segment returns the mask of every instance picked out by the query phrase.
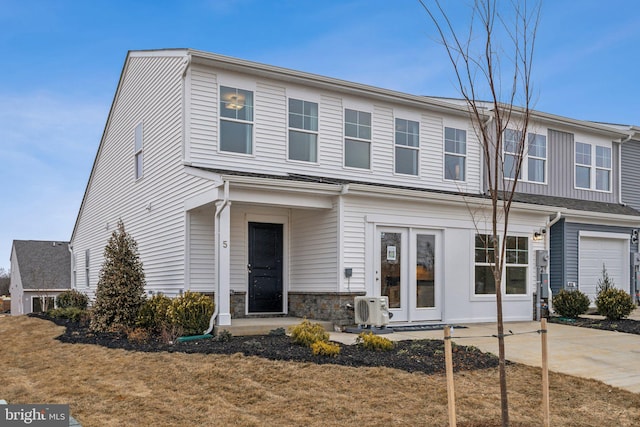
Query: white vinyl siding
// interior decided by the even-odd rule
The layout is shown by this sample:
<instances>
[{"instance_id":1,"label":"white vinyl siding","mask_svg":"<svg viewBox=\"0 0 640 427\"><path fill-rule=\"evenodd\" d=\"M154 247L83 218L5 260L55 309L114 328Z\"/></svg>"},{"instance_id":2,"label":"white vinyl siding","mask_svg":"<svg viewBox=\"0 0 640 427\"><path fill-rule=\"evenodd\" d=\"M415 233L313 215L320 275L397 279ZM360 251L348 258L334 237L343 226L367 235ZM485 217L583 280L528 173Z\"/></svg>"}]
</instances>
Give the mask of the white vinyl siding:
<instances>
[{"instance_id":1,"label":"white vinyl siding","mask_svg":"<svg viewBox=\"0 0 640 427\"><path fill-rule=\"evenodd\" d=\"M134 154L135 174L135 178L139 179L143 177L143 126L141 122L135 127L134 136Z\"/></svg>"},{"instance_id":2,"label":"white vinyl siding","mask_svg":"<svg viewBox=\"0 0 640 427\"><path fill-rule=\"evenodd\" d=\"M74 250L79 256L84 255L86 249L91 248L90 267L90 288L84 289L92 299L103 259L102 252L118 220L122 219L126 230L137 241L146 276L147 289L162 292L170 296L178 294L185 287L185 223L184 200L211 187L211 182L186 175L182 164L183 152L182 108L184 56L136 57L130 57L114 101L95 165L93 169L72 242ZM131 171L132 129L140 122L144 122L144 150L145 178L131 188Z\"/></svg>"},{"instance_id":3,"label":"white vinyl siding","mask_svg":"<svg viewBox=\"0 0 640 427\"><path fill-rule=\"evenodd\" d=\"M190 290L198 292L213 292L215 288L215 237L214 222L215 208L206 209L202 208L188 213L189 247L189 285Z\"/></svg>"}]
</instances>

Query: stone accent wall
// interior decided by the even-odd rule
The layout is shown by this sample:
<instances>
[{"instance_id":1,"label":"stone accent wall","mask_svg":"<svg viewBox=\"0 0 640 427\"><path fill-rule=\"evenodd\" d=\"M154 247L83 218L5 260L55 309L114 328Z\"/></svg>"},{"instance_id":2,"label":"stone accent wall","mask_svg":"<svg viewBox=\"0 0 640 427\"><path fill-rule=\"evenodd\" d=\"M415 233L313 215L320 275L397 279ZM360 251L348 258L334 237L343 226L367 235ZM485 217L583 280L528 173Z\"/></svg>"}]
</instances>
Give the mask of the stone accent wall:
<instances>
[{"instance_id":1,"label":"stone accent wall","mask_svg":"<svg viewBox=\"0 0 640 427\"><path fill-rule=\"evenodd\" d=\"M355 296L365 295L365 292L343 293L317 293L289 292L288 297L289 316L320 320L332 321L336 326L345 326L354 324L354 311L347 308L347 304L353 305Z\"/></svg>"}]
</instances>

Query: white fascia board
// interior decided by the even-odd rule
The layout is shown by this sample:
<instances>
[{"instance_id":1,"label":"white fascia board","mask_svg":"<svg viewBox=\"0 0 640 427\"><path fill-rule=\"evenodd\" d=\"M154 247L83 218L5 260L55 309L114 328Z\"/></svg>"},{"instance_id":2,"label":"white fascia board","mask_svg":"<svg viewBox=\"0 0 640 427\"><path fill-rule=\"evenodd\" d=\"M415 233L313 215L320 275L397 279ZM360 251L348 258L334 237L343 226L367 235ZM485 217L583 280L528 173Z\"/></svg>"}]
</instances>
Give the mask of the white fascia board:
<instances>
[{"instance_id":1,"label":"white fascia board","mask_svg":"<svg viewBox=\"0 0 640 427\"><path fill-rule=\"evenodd\" d=\"M185 172L190 175L208 180L213 181L216 186L223 185L223 179L221 175L213 172L200 169L185 165Z\"/></svg>"},{"instance_id":2,"label":"white fascia board","mask_svg":"<svg viewBox=\"0 0 640 427\"><path fill-rule=\"evenodd\" d=\"M237 202L245 202L255 204L261 204L294 208L321 209L331 209L333 205L332 199L328 197L318 197L318 195L310 193L306 194L291 194L290 192L276 191L266 191L262 188L252 188L254 189L245 188L241 189L233 188L229 197L232 203Z\"/></svg>"},{"instance_id":3,"label":"white fascia board","mask_svg":"<svg viewBox=\"0 0 640 427\"><path fill-rule=\"evenodd\" d=\"M222 175L223 181L229 181L232 186L236 188L251 188L263 190L287 191L294 192L334 195L338 195L344 186L340 184L321 183L297 181L293 180L279 179L234 175Z\"/></svg>"},{"instance_id":4,"label":"white fascia board","mask_svg":"<svg viewBox=\"0 0 640 427\"><path fill-rule=\"evenodd\" d=\"M591 224L595 223L603 225L634 227L640 227L640 216L636 216L624 215L605 213L585 211L569 210L561 210L562 214L565 219L570 222L577 223Z\"/></svg>"}]
</instances>

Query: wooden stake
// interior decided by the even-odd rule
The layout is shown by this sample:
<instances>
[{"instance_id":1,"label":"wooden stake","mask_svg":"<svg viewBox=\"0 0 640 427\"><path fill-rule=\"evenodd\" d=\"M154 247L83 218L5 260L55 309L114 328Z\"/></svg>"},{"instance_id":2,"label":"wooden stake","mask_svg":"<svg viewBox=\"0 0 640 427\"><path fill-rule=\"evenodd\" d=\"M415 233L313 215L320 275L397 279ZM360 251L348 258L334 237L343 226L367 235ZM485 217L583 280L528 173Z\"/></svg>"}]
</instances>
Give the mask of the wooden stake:
<instances>
[{"instance_id":1,"label":"wooden stake","mask_svg":"<svg viewBox=\"0 0 640 427\"><path fill-rule=\"evenodd\" d=\"M455 391L454 390L453 365L452 358L452 348L450 330L450 326L446 326L444 329L444 338L446 373L447 383L448 405L449 427L456 427Z\"/></svg>"},{"instance_id":2,"label":"wooden stake","mask_svg":"<svg viewBox=\"0 0 640 427\"><path fill-rule=\"evenodd\" d=\"M544 427L550 427L550 412L549 389L548 366L547 341L547 323L546 318L541 318L541 330L542 352L542 402L544 418Z\"/></svg>"}]
</instances>

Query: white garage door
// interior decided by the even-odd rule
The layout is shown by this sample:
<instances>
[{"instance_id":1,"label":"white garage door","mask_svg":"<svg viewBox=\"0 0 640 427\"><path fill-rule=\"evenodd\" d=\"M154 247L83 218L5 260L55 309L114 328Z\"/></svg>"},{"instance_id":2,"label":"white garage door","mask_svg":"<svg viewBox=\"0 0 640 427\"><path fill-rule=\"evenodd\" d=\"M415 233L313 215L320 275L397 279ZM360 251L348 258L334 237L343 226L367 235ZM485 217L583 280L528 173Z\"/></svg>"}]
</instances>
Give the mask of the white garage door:
<instances>
[{"instance_id":1,"label":"white garage door","mask_svg":"<svg viewBox=\"0 0 640 427\"><path fill-rule=\"evenodd\" d=\"M614 282L615 287L622 289L628 290L629 276L628 268L629 262L629 247L628 238L608 238L600 236L586 236L581 234L579 244L579 289L586 294L594 301L597 293L598 280L602 278L602 273L603 265L605 266L609 276Z\"/></svg>"}]
</instances>

